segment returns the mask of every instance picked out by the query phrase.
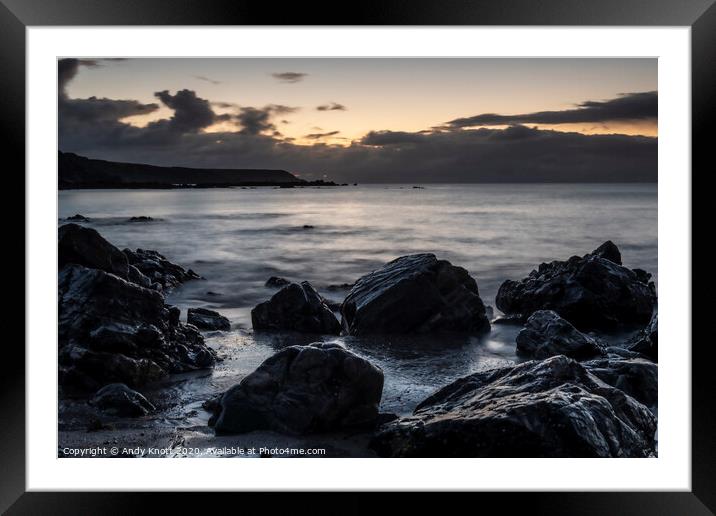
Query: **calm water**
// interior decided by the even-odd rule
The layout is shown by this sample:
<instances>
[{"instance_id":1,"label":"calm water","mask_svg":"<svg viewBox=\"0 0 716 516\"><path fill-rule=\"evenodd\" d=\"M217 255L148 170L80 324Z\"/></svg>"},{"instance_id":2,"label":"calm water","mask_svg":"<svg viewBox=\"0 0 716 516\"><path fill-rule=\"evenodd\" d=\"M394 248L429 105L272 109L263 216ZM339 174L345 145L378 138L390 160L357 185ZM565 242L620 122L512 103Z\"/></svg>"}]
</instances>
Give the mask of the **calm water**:
<instances>
[{"instance_id":1,"label":"calm water","mask_svg":"<svg viewBox=\"0 0 716 516\"><path fill-rule=\"evenodd\" d=\"M249 311L274 293L263 285L272 274L297 281L308 280L327 298L340 302L347 291L329 287L351 282L404 253L431 252L467 269L478 283L482 299L491 306L500 283L509 278L521 278L542 262L585 254L609 238L619 246L626 266L643 268L657 277L657 185L427 185L422 189L396 185L349 186L340 188L159 190L139 191L60 191L59 218L79 213L93 219L89 225L118 247L157 249L172 261L195 270L207 280L190 282L170 295L168 301L183 308L203 306L220 311L232 320L234 331L210 338L209 342L228 358L217 370L182 386L189 403L234 384L283 345L320 339L314 336L252 334ZM439 387L470 372L514 362L514 337L519 328L495 325L491 334L481 339L453 337L358 340L338 337L345 345L382 367L386 376L383 409L408 413L416 403ZM148 223L129 223L125 219L143 214L158 220Z\"/></svg>"}]
</instances>

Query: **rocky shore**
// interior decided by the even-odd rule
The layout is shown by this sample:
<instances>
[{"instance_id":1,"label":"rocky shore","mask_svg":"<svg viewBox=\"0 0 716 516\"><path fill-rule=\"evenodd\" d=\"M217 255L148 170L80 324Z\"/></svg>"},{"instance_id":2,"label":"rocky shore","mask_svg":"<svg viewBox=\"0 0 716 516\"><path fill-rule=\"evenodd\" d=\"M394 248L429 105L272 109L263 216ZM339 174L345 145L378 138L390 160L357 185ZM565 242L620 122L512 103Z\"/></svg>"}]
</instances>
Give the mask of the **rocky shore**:
<instances>
[{"instance_id":1,"label":"rocky shore","mask_svg":"<svg viewBox=\"0 0 716 516\"><path fill-rule=\"evenodd\" d=\"M301 445L326 443L336 456L431 457L651 457L657 454L657 294L648 272L623 266L618 246L608 241L589 254L541 264L524 279L504 281L494 302L503 315L496 320L480 296L477 281L464 269L428 253L400 257L340 288L325 290L347 293L341 302L325 299L311 284L272 276L265 284L276 292L250 312L254 334L286 334L286 345L233 385L203 401L208 424L199 425L182 437L182 443L208 447L220 443L288 442ZM220 363L219 353L205 343L206 332L231 332L232 323L225 315L206 308L190 308L184 323L179 308L166 304L167 292L201 277L152 250L119 250L94 230L71 222L59 228L59 343L61 423L63 400L72 400L75 417L92 417L100 429L105 418L140 418L165 411L161 395L145 396L144 388L156 393L177 374L213 368ZM522 325L514 343L519 363L463 376L422 400L412 413L380 413L386 373L361 354L329 339L340 335L370 346L372 342L390 343L426 337L433 340L437 352L451 353L440 344L454 333L482 338L496 322ZM630 330L634 336L616 345L604 336L619 329ZM71 432L63 437L66 442L87 442Z\"/></svg>"}]
</instances>

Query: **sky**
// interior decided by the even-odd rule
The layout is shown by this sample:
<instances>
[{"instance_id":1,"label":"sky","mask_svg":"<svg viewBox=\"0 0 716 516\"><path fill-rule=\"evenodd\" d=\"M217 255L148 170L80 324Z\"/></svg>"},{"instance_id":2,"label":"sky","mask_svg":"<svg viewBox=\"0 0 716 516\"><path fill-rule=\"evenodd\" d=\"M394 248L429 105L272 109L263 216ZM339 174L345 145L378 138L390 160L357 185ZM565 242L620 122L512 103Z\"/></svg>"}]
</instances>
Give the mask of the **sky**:
<instances>
[{"instance_id":1,"label":"sky","mask_svg":"<svg viewBox=\"0 0 716 516\"><path fill-rule=\"evenodd\" d=\"M58 61L59 149L95 158L162 165L214 168L282 168L306 179L326 178L341 182L607 181L656 181L657 63L655 59L322 58L149 58L127 59L69 58Z\"/></svg>"}]
</instances>

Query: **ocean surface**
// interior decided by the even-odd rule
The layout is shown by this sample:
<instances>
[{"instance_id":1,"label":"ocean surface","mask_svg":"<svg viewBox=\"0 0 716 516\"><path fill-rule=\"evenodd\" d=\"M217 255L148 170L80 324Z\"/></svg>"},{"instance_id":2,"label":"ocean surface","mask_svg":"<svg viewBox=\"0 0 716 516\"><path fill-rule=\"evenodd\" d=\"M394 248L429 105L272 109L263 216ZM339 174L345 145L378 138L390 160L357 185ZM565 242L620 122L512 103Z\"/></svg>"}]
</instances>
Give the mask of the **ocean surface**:
<instances>
[{"instance_id":1,"label":"ocean surface","mask_svg":"<svg viewBox=\"0 0 716 516\"><path fill-rule=\"evenodd\" d=\"M519 327L495 324L491 333L481 338L448 336L367 338L309 336L287 333L252 333L249 311L276 291L263 285L271 275L295 281L308 281L328 299L341 302L348 290L340 287L402 255L429 251L466 269L477 281L483 302L494 307L495 292L504 280L522 278L542 262L586 254L609 238L619 246L626 266L651 271L657 284L657 185L636 184L577 184L462 185L371 185L292 189L254 188L158 190L88 190L59 192L59 218L80 214L92 218L89 224L117 247L156 249L170 260L195 271L206 279L189 282L170 294L166 302L180 306L184 319L187 307L206 307L219 311L232 320L232 332L208 334L208 341L225 359L214 371L185 377L174 383L177 416L195 417L201 401L228 388L256 368L266 358L286 345L324 340L337 341L380 366L386 375L382 409L402 414L411 412L417 403L438 388L466 374L516 362L514 339ZM151 216L152 222L127 222L131 216ZM624 334L604 337L617 344L624 339Z\"/></svg>"}]
</instances>

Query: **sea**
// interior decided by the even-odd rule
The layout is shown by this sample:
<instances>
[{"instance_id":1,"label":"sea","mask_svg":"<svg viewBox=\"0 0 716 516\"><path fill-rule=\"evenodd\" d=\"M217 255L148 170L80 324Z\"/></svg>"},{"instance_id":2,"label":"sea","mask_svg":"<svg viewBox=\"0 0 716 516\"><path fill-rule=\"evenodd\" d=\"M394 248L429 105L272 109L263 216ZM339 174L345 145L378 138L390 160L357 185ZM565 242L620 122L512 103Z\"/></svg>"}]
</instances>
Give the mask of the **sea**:
<instances>
[{"instance_id":1,"label":"sea","mask_svg":"<svg viewBox=\"0 0 716 516\"><path fill-rule=\"evenodd\" d=\"M502 281L522 278L541 263L588 253L608 239L618 244L625 266L647 270L658 285L657 240L657 188L656 184L411 184L403 185L355 185L335 187L136 190L60 190L58 221L79 213L91 219L88 224L119 248L155 249L174 262L197 272L203 279L188 282L168 295L167 302L179 306L185 319L187 307L207 307L230 318L233 330L206 334L207 341L224 359L214 370L182 375L170 381L173 415L199 423L209 416L199 409L202 402L235 384L284 346L321 341L339 342L383 369L385 381L381 410L406 415L423 399L449 382L471 373L517 363L514 340L520 326L495 324L485 336L394 336L359 338L252 331L250 312L255 305L270 298L276 291L264 285L269 276L279 276L292 281L308 281L326 298L340 303L356 279L405 254L429 252L464 268L476 279L483 302L493 307L495 318L500 316L493 300ZM600 336L614 344L624 343L626 334ZM129 222L129 217L150 216L150 222Z\"/></svg>"}]
</instances>

